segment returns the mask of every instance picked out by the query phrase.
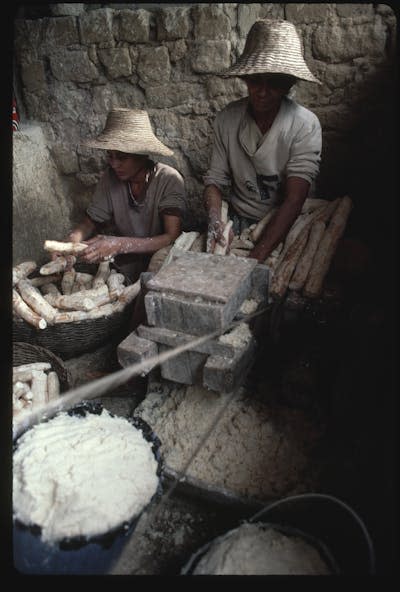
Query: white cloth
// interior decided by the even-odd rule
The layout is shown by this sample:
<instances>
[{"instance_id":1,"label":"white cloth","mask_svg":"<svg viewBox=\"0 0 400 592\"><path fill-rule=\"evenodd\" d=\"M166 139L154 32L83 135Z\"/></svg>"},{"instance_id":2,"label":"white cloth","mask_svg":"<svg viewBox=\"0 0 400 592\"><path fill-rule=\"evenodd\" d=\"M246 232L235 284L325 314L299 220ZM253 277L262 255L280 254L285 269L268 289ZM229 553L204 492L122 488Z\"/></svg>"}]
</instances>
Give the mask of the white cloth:
<instances>
[{"instance_id":1,"label":"white cloth","mask_svg":"<svg viewBox=\"0 0 400 592\"><path fill-rule=\"evenodd\" d=\"M296 176L307 180L310 184L309 198L311 196L313 183L319 171L322 143L322 136L320 122L314 113L287 97L283 99L280 109L270 129L263 135L248 111L248 97L227 105L216 117L214 124L214 143L210 167L203 179L205 186L213 184L222 190L224 186L231 185L231 194L229 199L237 214L256 220L261 219L272 206L279 204L282 198L282 187L288 177Z\"/></svg>"}]
</instances>

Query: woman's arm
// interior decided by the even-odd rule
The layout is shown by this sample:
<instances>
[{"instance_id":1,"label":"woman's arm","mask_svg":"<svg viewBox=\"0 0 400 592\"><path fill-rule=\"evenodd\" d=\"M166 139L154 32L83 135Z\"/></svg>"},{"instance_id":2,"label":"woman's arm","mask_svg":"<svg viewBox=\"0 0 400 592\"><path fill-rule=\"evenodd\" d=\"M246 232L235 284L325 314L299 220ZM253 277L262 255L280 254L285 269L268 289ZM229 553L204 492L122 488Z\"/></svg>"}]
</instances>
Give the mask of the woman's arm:
<instances>
[{"instance_id":1,"label":"woman's arm","mask_svg":"<svg viewBox=\"0 0 400 592\"><path fill-rule=\"evenodd\" d=\"M122 254L127 254L131 253L138 254L151 254L166 246L174 242L181 232L181 217L167 214L162 214L164 233L151 237L138 238L136 237L123 237L98 235L87 241L88 247L80 254L80 259L88 263L93 263Z\"/></svg>"},{"instance_id":2,"label":"woman's arm","mask_svg":"<svg viewBox=\"0 0 400 592\"><path fill-rule=\"evenodd\" d=\"M75 227L68 235L67 240L73 242L80 242L87 239L93 234L96 229L96 225L94 221L86 215L82 222Z\"/></svg>"}]
</instances>

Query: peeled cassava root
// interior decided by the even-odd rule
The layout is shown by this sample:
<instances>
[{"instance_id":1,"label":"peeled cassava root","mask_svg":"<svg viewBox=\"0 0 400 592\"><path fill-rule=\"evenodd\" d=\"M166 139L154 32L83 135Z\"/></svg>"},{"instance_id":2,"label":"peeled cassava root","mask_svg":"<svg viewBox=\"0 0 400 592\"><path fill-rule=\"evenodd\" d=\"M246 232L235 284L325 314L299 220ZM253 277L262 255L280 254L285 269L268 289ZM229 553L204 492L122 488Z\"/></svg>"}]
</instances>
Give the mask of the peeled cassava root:
<instances>
[{"instance_id":1,"label":"peeled cassava root","mask_svg":"<svg viewBox=\"0 0 400 592\"><path fill-rule=\"evenodd\" d=\"M47 325L93 319L107 316L123 311L126 306L135 299L140 290L140 281L132 285L125 286L125 276L110 268L110 263L106 261L99 264L96 276L87 273L79 272L72 268L61 273L45 275L30 279L24 278L17 282L13 291L13 310L16 315L38 329L45 329ZM32 269L32 265L23 266L23 275ZM43 267L39 270L42 274Z\"/></svg>"},{"instance_id":2,"label":"peeled cassava root","mask_svg":"<svg viewBox=\"0 0 400 592\"><path fill-rule=\"evenodd\" d=\"M287 291L296 292L303 297L313 299L320 297L322 293L324 280L328 271L339 241L345 229L348 218L352 208L352 200L346 196L331 201L311 198L306 199L301 212L293 224L284 241L275 248L264 262L270 269L270 280L269 291L272 298L282 298L286 295ZM259 222L242 231L241 236L235 236L230 246L230 255L246 257L260 238L278 209L273 207Z\"/></svg>"},{"instance_id":3,"label":"peeled cassava root","mask_svg":"<svg viewBox=\"0 0 400 592\"><path fill-rule=\"evenodd\" d=\"M271 269L272 278L270 288L271 296L281 298L286 294L287 290L297 291L307 298L312 299L319 298L322 294L324 281L327 274L339 240L344 232L349 215L352 208L352 201L347 195L303 212L298 218L288 234L279 255L275 260ZM270 261L271 255L266 262Z\"/></svg>"},{"instance_id":4,"label":"peeled cassava root","mask_svg":"<svg viewBox=\"0 0 400 592\"><path fill-rule=\"evenodd\" d=\"M86 249L88 245L84 243L76 242L63 242L51 240L45 240L44 244L44 248L46 251L53 252L62 253L66 255L75 255L79 254Z\"/></svg>"},{"instance_id":5,"label":"peeled cassava root","mask_svg":"<svg viewBox=\"0 0 400 592\"><path fill-rule=\"evenodd\" d=\"M58 375L52 368L51 364L47 362L34 362L13 367L13 389L12 393L13 399L13 417L28 413L42 406L51 400L58 398L60 395L60 384Z\"/></svg>"}]
</instances>

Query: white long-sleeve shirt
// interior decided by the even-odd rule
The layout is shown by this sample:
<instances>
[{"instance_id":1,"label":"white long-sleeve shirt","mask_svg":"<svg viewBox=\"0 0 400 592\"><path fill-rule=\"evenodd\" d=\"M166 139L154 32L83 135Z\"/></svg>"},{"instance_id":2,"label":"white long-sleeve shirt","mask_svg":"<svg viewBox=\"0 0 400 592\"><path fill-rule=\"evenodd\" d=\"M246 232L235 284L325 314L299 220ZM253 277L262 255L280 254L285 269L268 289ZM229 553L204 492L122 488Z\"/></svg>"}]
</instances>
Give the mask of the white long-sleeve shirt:
<instances>
[{"instance_id":1,"label":"white long-sleeve shirt","mask_svg":"<svg viewBox=\"0 0 400 592\"><path fill-rule=\"evenodd\" d=\"M285 97L270 129L263 135L248 110L248 97L227 105L216 117L214 124L214 143L210 167L203 179L205 186L213 184L222 189L227 185L231 185L230 201L237 214L256 220L261 219L272 206L279 204L282 198L282 185L288 177L294 176L304 178L312 185L319 171L322 142L321 126L316 115L293 100Z\"/></svg>"}]
</instances>

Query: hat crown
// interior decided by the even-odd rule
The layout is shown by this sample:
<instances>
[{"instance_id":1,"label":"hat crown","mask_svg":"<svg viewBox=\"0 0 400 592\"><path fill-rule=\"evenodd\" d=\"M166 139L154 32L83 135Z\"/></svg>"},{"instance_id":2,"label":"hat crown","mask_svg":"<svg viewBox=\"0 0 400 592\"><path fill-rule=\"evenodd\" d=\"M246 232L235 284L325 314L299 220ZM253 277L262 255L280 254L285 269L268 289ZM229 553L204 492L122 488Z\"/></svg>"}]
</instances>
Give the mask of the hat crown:
<instances>
[{"instance_id":1,"label":"hat crown","mask_svg":"<svg viewBox=\"0 0 400 592\"><path fill-rule=\"evenodd\" d=\"M242 57L255 52L278 51L286 45L290 46L292 51L303 54L301 42L296 29L294 25L287 21L279 19L259 19L254 23L249 31L246 41Z\"/></svg>"},{"instance_id":2,"label":"hat crown","mask_svg":"<svg viewBox=\"0 0 400 592\"><path fill-rule=\"evenodd\" d=\"M116 150L133 154L155 154L169 156L173 154L173 151L159 141L156 137L153 132L148 114L146 111L138 109L118 108L114 108L108 113L105 126L102 132L96 139L84 141L84 144L90 147L111 150Z\"/></svg>"},{"instance_id":3,"label":"hat crown","mask_svg":"<svg viewBox=\"0 0 400 592\"><path fill-rule=\"evenodd\" d=\"M243 52L236 64L222 75L227 76L244 76L252 74L258 74L277 73L290 75L296 78L319 83L318 79L312 74L304 60L302 43L295 26L291 22L281 19L266 19L258 19L249 30Z\"/></svg>"}]
</instances>

